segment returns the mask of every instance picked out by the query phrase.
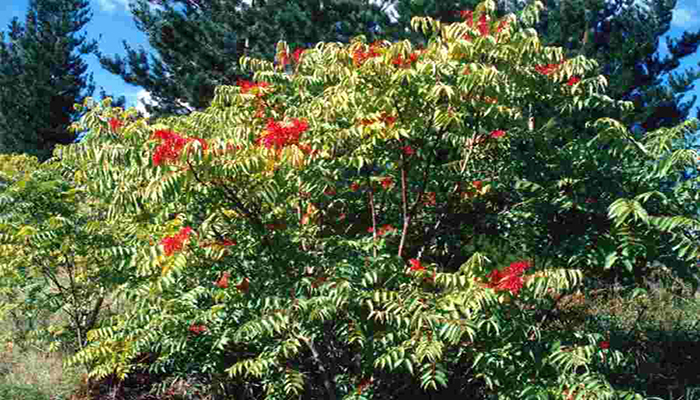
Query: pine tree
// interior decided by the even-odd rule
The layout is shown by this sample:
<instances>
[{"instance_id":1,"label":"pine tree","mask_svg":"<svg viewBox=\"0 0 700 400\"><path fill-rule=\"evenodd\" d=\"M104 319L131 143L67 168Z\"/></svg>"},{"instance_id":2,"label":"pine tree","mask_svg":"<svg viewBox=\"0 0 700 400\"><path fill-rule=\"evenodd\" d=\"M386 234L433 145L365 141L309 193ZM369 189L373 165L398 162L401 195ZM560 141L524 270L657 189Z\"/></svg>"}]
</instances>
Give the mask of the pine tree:
<instances>
[{"instance_id":1,"label":"pine tree","mask_svg":"<svg viewBox=\"0 0 700 400\"><path fill-rule=\"evenodd\" d=\"M6 42L4 32L0 32L0 153L24 153L36 156L41 160L49 159L56 144L71 144L76 138L75 134L67 128L79 116L72 106L92 94L94 90L91 74L86 76L87 66L81 57L96 50L96 42L86 43L85 35L78 37L77 33L89 22L89 0L31 0L24 25L15 18L10 24ZM121 104L126 101L122 97Z\"/></svg>"},{"instance_id":2,"label":"pine tree","mask_svg":"<svg viewBox=\"0 0 700 400\"><path fill-rule=\"evenodd\" d=\"M237 63L242 55L273 60L277 42L284 39L292 49L312 46L321 41L347 41L351 37L365 33L370 41L377 37L375 27L389 25L389 17L380 6L374 5L368 0L336 0L332 1L310 0L303 1L277 0L245 2L238 0L150 0L164 7L162 11L152 12L148 0L139 0L131 9L138 28L148 35L150 45L159 55L150 59L144 48L137 51L124 42L127 55L125 59L119 56L111 57L100 54L100 62L105 69L123 78L125 82L147 89L156 105L143 105L153 118L204 109L212 100L216 87L223 85L234 85L241 79L251 79L251 73L241 71Z\"/></svg>"}]
</instances>

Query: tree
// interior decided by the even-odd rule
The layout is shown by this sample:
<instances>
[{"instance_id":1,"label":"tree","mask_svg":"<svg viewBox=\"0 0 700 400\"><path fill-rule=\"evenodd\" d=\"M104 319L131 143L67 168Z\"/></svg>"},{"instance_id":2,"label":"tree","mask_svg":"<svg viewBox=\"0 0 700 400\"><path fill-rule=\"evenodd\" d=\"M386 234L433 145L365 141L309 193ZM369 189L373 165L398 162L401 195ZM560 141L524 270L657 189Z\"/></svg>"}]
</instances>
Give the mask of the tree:
<instances>
[{"instance_id":1,"label":"tree","mask_svg":"<svg viewBox=\"0 0 700 400\"><path fill-rule=\"evenodd\" d=\"M125 375L144 357L156 360L149 368L179 377L216 376L237 389L234 397L269 398L284 395L310 399L468 397L480 376L489 384L491 394L505 398L573 396L577 385L599 397L613 396L601 373L615 370L626 348L600 347L601 329L573 329L569 324L545 324L541 316L554 306L547 289L569 291L583 272L577 267L522 262L539 253L514 241L500 250L460 248L471 259L457 266L437 257L441 225L456 227L458 241L507 235L500 232L469 232L474 225L464 214L500 213L499 197L523 191L523 163L513 142L525 136L539 139L544 149L565 138L571 142L559 167L566 176L543 187L531 183L534 200L558 206L572 202L571 183L580 174L597 175L595 166L620 164L624 172L639 168L620 182L626 196L613 198L612 216L618 231L598 249L618 267L635 261L640 240L671 245L678 259L698 255L698 243L683 243L678 227L699 223L688 214L646 215L661 176L676 172L653 163L663 146L646 137L642 147L622 124L611 119L596 120L594 141L554 124L530 129L525 111L537 99L566 117L598 107L633 107L602 95L594 64L582 57L567 60L560 76L551 77L541 65L561 61L561 49L540 48L536 36L514 24L501 33L487 31L468 43L466 23L447 26L426 18L415 22L431 39L422 50L405 42L319 47L305 52L288 75L268 61L244 59L242 65L256 71L255 83L220 88L206 112L160 119L155 127L139 121L125 124L122 135L111 135L99 116L114 117L107 105L96 107L85 122L96 134L66 152L64 167L84 173L87 194L109 202L114 221L132 221L144 206L156 213L145 224L126 229L134 238L134 267L122 269L134 286L123 286L124 296L139 302L91 336L93 342L70 361L94 363L93 376ZM374 163L384 170L369 168L348 186L338 176ZM687 152L676 153L669 164L697 163ZM543 229L541 220L532 219L522 228L528 233ZM662 132L662 139L675 138L686 125ZM479 11L491 10L493 2L484 2ZM583 273L604 269L600 263ZM575 76L582 82L567 84ZM604 353L607 364L597 362ZM659 232L673 235L668 241Z\"/></svg>"},{"instance_id":2,"label":"tree","mask_svg":"<svg viewBox=\"0 0 700 400\"><path fill-rule=\"evenodd\" d=\"M114 279L117 266L129 257L115 249L123 248L128 239L117 225L105 223L104 205L96 204L79 189L80 175L64 174L59 161L52 159L40 164L35 157L24 155L0 155L0 186L0 210L0 281L0 292L3 296L3 308L0 312L0 320L11 315L15 321L28 321L28 328L19 329L16 333L6 332L5 337L24 347L34 341L48 340L70 353L82 348L87 343L86 332L98 326L106 311L106 299L119 282ZM58 323L47 321L57 315L61 316Z\"/></svg>"},{"instance_id":3,"label":"tree","mask_svg":"<svg viewBox=\"0 0 700 400\"><path fill-rule=\"evenodd\" d=\"M262 57L271 61L275 55L275 45L280 40L284 40L294 47L310 47L321 41L347 41L352 35L365 34L375 38L374 27L388 24L389 19L379 6L373 5L367 0L303 1L254 1L250 4L241 1L199 0L149 1L163 5L164 11L151 12L148 0L140 0L131 9L138 28L148 35L149 42L159 56L149 58L145 50L134 51L124 42L127 56L124 60L119 55L112 58L100 54L100 62L105 69L120 76L126 82L148 90L156 105L145 105L146 110L154 117L181 114L206 108L214 97L215 88L222 85L235 85L238 80L251 77L249 73L242 72L238 65L239 58L243 55ZM182 10L175 10L174 5L180 5Z\"/></svg>"},{"instance_id":4,"label":"tree","mask_svg":"<svg viewBox=\"0 0 700 400\"><path fill-rule=\"evenodd\" d=\"M688 72L682 77L670 75L670 87L664 87L661 77L678 67L680 59L694 52L700 39L700 35L685 33L680 41L669 41L670 56L662 60L656 55L659 37L668 31L675 2L656 1L646 9L632 4L632 0L599 1L580 0L576 1L549 1L534 27L546 45L564 47L564 60L583 55L599 62L598 70L609 83L606 95L616 100L632 101L635 107L631 112L608 108L591 109L588 114L559 115L533 92L528 112L534 118L533 129L539 130L549 123L571 132L556 141L529 137L512 143L520 150L515 155L522 166L521 175L531 183L550 188L553 196L560 190L550 185L566 177L575 179L562 187L570 193L583 192L588 197L554 207L546 202L532 206L530 218L535 218L548 228L521 239L537 246L543 257L558 255L555 263L569 262L572 258L583 257L591 243L611 233L611 225L607 216L610 199L631 195L626 189L611 183L629 180L640 169L624 170L618 165L609 164L611 160L600 159L593 164L600 172L594 175L580 169L573 176L574 166L566 162L572 138L582 136L591 138L596 134L584 125L588 118L610 117L621 121L640 138L646 132L674 126L686 119L695 99L688 103L680 103L680 95L690 89L693 81L700 75L696 72ZM406 38L421 40L420 34L406 35L404 28L413 16L423 13L450 21L464 19L459 11L476 2L467 0L445 2L428 0L421 2L400 0L396 7L400 17L391 32L395 39ZM501 1L497 7L497 15L521 10L525 2ZM518 191L504 201L512 206L530 202L532 193ZM681 178L674 173L662 185L662 191L667 194ZM514 217L499 221L501 228L527 222ZM483 224L492 217L482 213L471 217ZM650 252L648 262L656 257L665 258L666 254ZM690 203L673 205L688 210L696 206ZM599 202L580 208L582 201Z\"/></svg>"},{"instance_id":5,"label":"tree","mask_svg":"<svg viewBox=\"0 0 700 400\"><path fill-rule=\"evenodd\" d=\"M88 0L31 0L24 24L20 24L16 17L10 24L6 43L4 32L0 33L0 153L24 153L37 156L42 161L50 157L56 144L69 144L75 140L76 135L68 130L68 126L77 119L78 114L72 107L94 92L92 74L86 76L87 66L81 57L96 51L96 42L87 43L85 35L75 36L89 21ZM126 101L120 98L122 104Z\"/></svg>"},{"instance_id":6,"label":"tree","mask_svg":"<svg viewBox=\"0 0 700 400\"><path fill-rule=\"evenodd\" d=\"M601 72L609 82L607 95L616 100L631 101L635 102L635 111L622 121L631 128L638 124L645 131L651 131L661 127L670 127L686 120L696 99L681 103L680 96L693 88L692 83L700 77L700 73L692 70L676 76L670 73L680 66L680 60L696 52L700 41L700 33L684 33L680 39L666 39L670 55L662 59L658 54L659 38L668 32L676 1L651 0L647 6L635 4L635 0L549 0L543 2L546 7L534 27L545 46L564 46L566 59L580 54L597 61ZM427 15L445 22L453 22L461 19L459 11L473 8L477 0L460 0L448 1L428 0L417 2L410 0L397 0L396 9L399 15L397 23L391 30L396 38L407 38L406 29L412 16ZM497 4L497 17L510 12L520 13L528 2L520 0L499 0ZM669 75L668 86L663 86L662 77ZM620 118L619 114L610 117Z\"/></svg>"}]
</instances>

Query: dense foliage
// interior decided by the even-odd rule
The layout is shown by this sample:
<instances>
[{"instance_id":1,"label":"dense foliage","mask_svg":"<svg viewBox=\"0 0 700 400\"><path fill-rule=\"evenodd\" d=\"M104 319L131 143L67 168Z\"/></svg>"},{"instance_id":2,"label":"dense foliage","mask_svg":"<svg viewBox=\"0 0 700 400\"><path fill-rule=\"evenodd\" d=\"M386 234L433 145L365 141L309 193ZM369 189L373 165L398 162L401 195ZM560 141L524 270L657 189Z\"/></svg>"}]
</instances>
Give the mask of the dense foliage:
<instances>
[{"instance_id":1,"label":"dense foliage","mask_svg":"<svg viewBox=\"0 0 700 400\"><path fill-rule=\"evenodd\" d=\"M146 111L155 117L187 113L192 110L202 110L209 106L219 85L235 85L239 79L251 78L249 72L241 69L238 63L240 57L246 55L272 60L276 42L284 40L294 49L311 47L321 41L348 41L351 37L361 34L374 36L374 27L388 24L390 17L379 7L369 0L317 1L295 1L285 0L244 2L239 0L208 0L186 1L139 0L131 8L136 24L148 37L149 45L158 53L149 57L145 50L134 50L125 42L126 57L100 55L100 62L105 69L120 76L125 82L142 87L149 92L155 104L145 104ZM161 4L164 10L153 11L151 4Z\"/></svg>"},{"instance_id":2,"label":"dense foliage","mask_svg":"<svg viewBox=\"0 0 700 400\"><path fill-rule=\"evenodd\" d=\"M427 36L425 47L356 38L349 44L323 43L296 53L284 42L277 44L276 63L244 57L240 65L254 72L254 80L219 87L209 109L148 122L109 103L87 100L77 111L88 111L74 128L91 130L83 143L60 148L61 163L41 165L35 173L14 172L0 202L13 197L34 205L41 200L62 211L61 193L74 202L75 215L32 222L23 207L2 219L3 257L20 256L4 273L21 278L33 259L46 263L35 275L51 273L52 263L80 265L77 256L99 255L82 276L125 306L121 312L96 322L70 362L88 367L92 377L125 377L147 364L153 374L198 379L206 393L265 398L426 398L432 395L482 397L490 393L504 399L634 396L605 378L623 370L629 361L602 330L571 329L555 305L582 287L583 279L613 272L637 278L650 273L643 261L663 259L673 274L692 282L698 245L687 232L700 224L686 204L697 199L697 191L684 183L662 194L659 183L697 164L697 152L671 146L696 126L693 121L638 137L618 121L607 117L588 121L583 130L565 123L572 114L586 116L601 108L617 108L624 116L634 105L605 96L606 81L587 57L564 58L563 48L542 46L533 28L543 4L536 2L521 14L495 18L493 1L485 1L473 11L464 11L462 22L447 24L428 18L413 18L412 27ZM608 233L594 239L585 231L561 231L561 218L582 220L585 213L598 214ZM550 120L530 119L533 103L556 111ZM601 185L596 176L612 167L618 180ZM540 158L528 161L519 155L528 144ZM32 280L13 280L11 284L28 287ZM92 226L79 218L101 222Z\"/></svg>"},{"instance_id":3,"label":"dense foliage","mask_svg":"<svg viewBox=\"0 0 700 400\"><path fill-rule=\"evenodd\" d=\"M655 0L642 3L634 0L579 0L571 1L550 0L543 2L545 8L538 23L533 26L540 36L543 45L562 47L566 58L583 55L598 62L599 71L608 81L607 95L616 100L633 101L634 111L624 116L614 110L600 110L595 118L610 117L620 120L627 126L647 132L662 127L673 127L687 119L696 99L682 103L680 95L688 92L700 75L693 69L674 74L683 58L696 53L700 37L699 33L684 32L679 39L666 39L669 54L662 58L659 53L660 38L669 31L676 1ZM396 38L420 39L418 33L407 34L403 28L408 25L412 17L425 15L447 22L458 21L460 10L473 8L477 0L442 1L428 0L417 2L410 0L399 0L396 5L398 20L392 31ZM496 1L498 17L511 12L518 14L528 2L516 0ZM535 109L534 114L546 116L546 110Z\"/></svg>"},{"instance_id":4,"label":"dense foliage","mask_svg":"<svg viewBox=\"0 0 700 400\"><path fill-rule=\"evenodd\" d=\"M0 197L0 275L2 302L0 315L13 317L14 321L30 321L29 329L19 330L28 335L20 337L6 337L12 333L9 329L1 336L24 347L36 343L48 343L63 350L76 351L85 344L87 331L96 327L100 318L106 316L108 302L114 305L114 299L108 298L111 291L119 284L123 283L124 274L120 271L121 258L129 251L123 247L130 235L121 233L120 229L132 230L119 223L107 224L104 208L95 198L89 198L79 187L81 183L80 173L73 177L56 161L39 164L36 158L24 155L14 156L0 155L0 181L5 185Z\"/></svg>"},{"instance_id":5,"label":"dense foliage","mask_svg":"<svg viewBox=\"0 0 700 400\"><path fill-rule=\"evenodd\" d=\"M247 72L240 69L237 60L242 53L273 61L272 43L284 39L290 47L284 58L290 60L304 47L320 41L347 42L349 34L365 33L370 43L381 37L396 41L407 38L415 47L424 45L427 39L424 34L410 30L410 20L416 16L429 16L446 23L463 20L460 11L473 8L477 0L441 1L398 1L395 5L396 20L390 22L379 8L359 2L307 2L305 8L294 2L255 2L248 6L233 2L183 1L157 2L167 7L167 13L152 13L144 3L133 12L161 56L150 73L145 52L128 51L128 60L102 58L104 65L131 83L137 83L153 93L160 106L149 110L159 116L205 109L213 97L215 88L220 85L235 85ZM675 2L656 0L643 7L632 4L631 0L601 1L579 0L575 1L548 1L539 21L533 25L544 45L561 47L566 60L581 55L597 61L596 72L605 78L608 84L606 95L615 100L632 101L633 109L624 111L613 107L590 107L587 114L575 112L561 113L546 102L534 91L529 98L528 113L536 130L551 122L570 128L571 135L585 135L591 139L597 133L586 128L587 121L611 117L638 134L675 126L687 119L694 102L682 103L679 95L688 91L698 75L693 71L669 77L669 87L662 80L680 65L680 60L695 52L700 36L686 32L681 40L667 42L671 55L661 59L658 54L659 38L668 32ZM499 211L510 209L519 204L530 204L529 211L521 210L547 228L521 235L529 249L537 248L539 256L561 263L590 256L586 249L597 244L599 239L617 235L608 220L607 207L618 197L632 197L641 192L621 187L615 183L631 179L640 171L637 167L625 170L611 157L598 158L570 166L570 154L546 149L561 149L564 142L517 137L512 143L519 151L512 154L511 161L522 166L521 174L531 182L547 189L551 197L558 197L560 190L551 183L573 179L567 190L587 193L589 197L570 203L532 202L531 193L525 191L502 193L498 200ZM488 214L478 208L467 211L443 213L447 218L440 225L440 238L445 238L460 230L464 220L470 221L481 232L496 232L514 224L511 216L501 212ZM444 250L437 261L460 265L467 256L459 256L461 242L448 239L439 244ZM694 174L679 166L655 188L668 196L678 184ZM497 1L494 17L499 18L512 11L519 19L526 2ZM671 262L664 252L650 251L638 261L642 270L655 261ZM610 271L605 275L608 280L641 280L629 271ZM673 148L687 148L688 135L683 134L672 143ZM694 203L681 200L673 208L682 207L693 215ZM667 210L659 205L653 212L663 215ZM589 152L584 146L570 151ZM180 12L174 11L175 4L184 7Z\"/></svg>"}]
</instances>

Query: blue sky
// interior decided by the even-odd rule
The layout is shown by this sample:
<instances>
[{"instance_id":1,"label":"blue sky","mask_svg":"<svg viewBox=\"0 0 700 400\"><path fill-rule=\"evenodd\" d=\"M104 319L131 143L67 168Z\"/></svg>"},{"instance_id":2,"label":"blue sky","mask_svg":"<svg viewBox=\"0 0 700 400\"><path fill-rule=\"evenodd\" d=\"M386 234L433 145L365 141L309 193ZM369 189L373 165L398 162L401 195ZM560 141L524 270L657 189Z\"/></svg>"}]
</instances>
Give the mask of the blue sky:
<instances>
[{"instance_id":1,"label":"blue sky","mask_svg":"<svg viewBox=\"0 0 700 400\"><path fill-rule=\"evenodd\" d=\"M97 39L101 51L105 54L112 56L118 54L123 57L126 53L121 42L125 39L133 49L138 49L143 45L151 54L155 54L150 47L144 33L138 30L130 13L128 5L132 0L90 0L93 14L92 20L88 23L85 29L89 39ZM148 93L139 87L128 85L119 77L110 73L102 68L94 55L85 58L93 77L96 86L95 97L99 97L100 88L104 87L105 91L118 97L122 95L126 97L128 107L135 106L143 110L139 103L141 99L149 100ZM697 0L678 0L677 6L674 10L671 28L666 36L674 38L679 38L684 30L695 32L700 30L700 9L697 5ZM9 22L17 16L22 23L30 0L1 0L0 5L0 30L7 31ZM677 72L681 72L690 67L697 67L700 57L697 53L684 59ZM688 93L683 100L690 100L694 94L699 96L690 117L695 117L695 111L700 105L700 88L696 88ZM659 43L662 57L667 54L664 37Z\"/></svg>"}]
</instances>

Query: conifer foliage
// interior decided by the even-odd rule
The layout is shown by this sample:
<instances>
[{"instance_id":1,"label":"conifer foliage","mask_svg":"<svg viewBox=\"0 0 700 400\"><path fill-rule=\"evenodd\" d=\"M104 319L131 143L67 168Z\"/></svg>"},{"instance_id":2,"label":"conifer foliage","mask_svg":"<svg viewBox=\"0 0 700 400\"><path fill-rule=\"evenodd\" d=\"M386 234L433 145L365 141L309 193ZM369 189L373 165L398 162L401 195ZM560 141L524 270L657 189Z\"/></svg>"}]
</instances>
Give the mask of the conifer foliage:
<instances>
[{"instance_id":1,"label":"conifer foliage","mask_svg":"<svg viewBox=\"0 0 700 400\"><path fill-rule=\"evenodd\" d=\"M24 153L36 156L41 160L49 159L56 144L69 144L77 138L68 128L78 115L72 106L92 94L95 87L92 81L92 75L86 75L87 66L81 57L95 51L97 45L96 41L86 42L86 35L76 36L90 20L88 0L31 0L24 25L16 18L10 23L8 34L0 33L0 153Z\"/></svg>"},{"instance_id":2,"label":"conifer foliage","mask_svg":"<svg viewBox=\"0 0 700 400\"><path fill-rule=\"evenodd\" d=\"M285 40L293 50L310 47L321 41L337 41L346 42L355 35L364 34L374 41L378 26L386 26L389 22L388 14L368 0L320 1L296 1L282 0L245 2L238 0L140 0L131 7L136 24L148 37L149 42L158 54L149 58L145 49L135 50L124 43L127 57L100 55L100 62L105 69L120 76L125 82L139 86L147 90L157 105L144 104L146 109L153 117L181 114L206 108L214 97L216 86L233 85L240 79L250 78L250 74L240 69L238 62L241 56L248 55L273 60L275 44L280 40ZM152 4L163 6L163 10L152 11Z\"/></svg>"}]
</instances>

